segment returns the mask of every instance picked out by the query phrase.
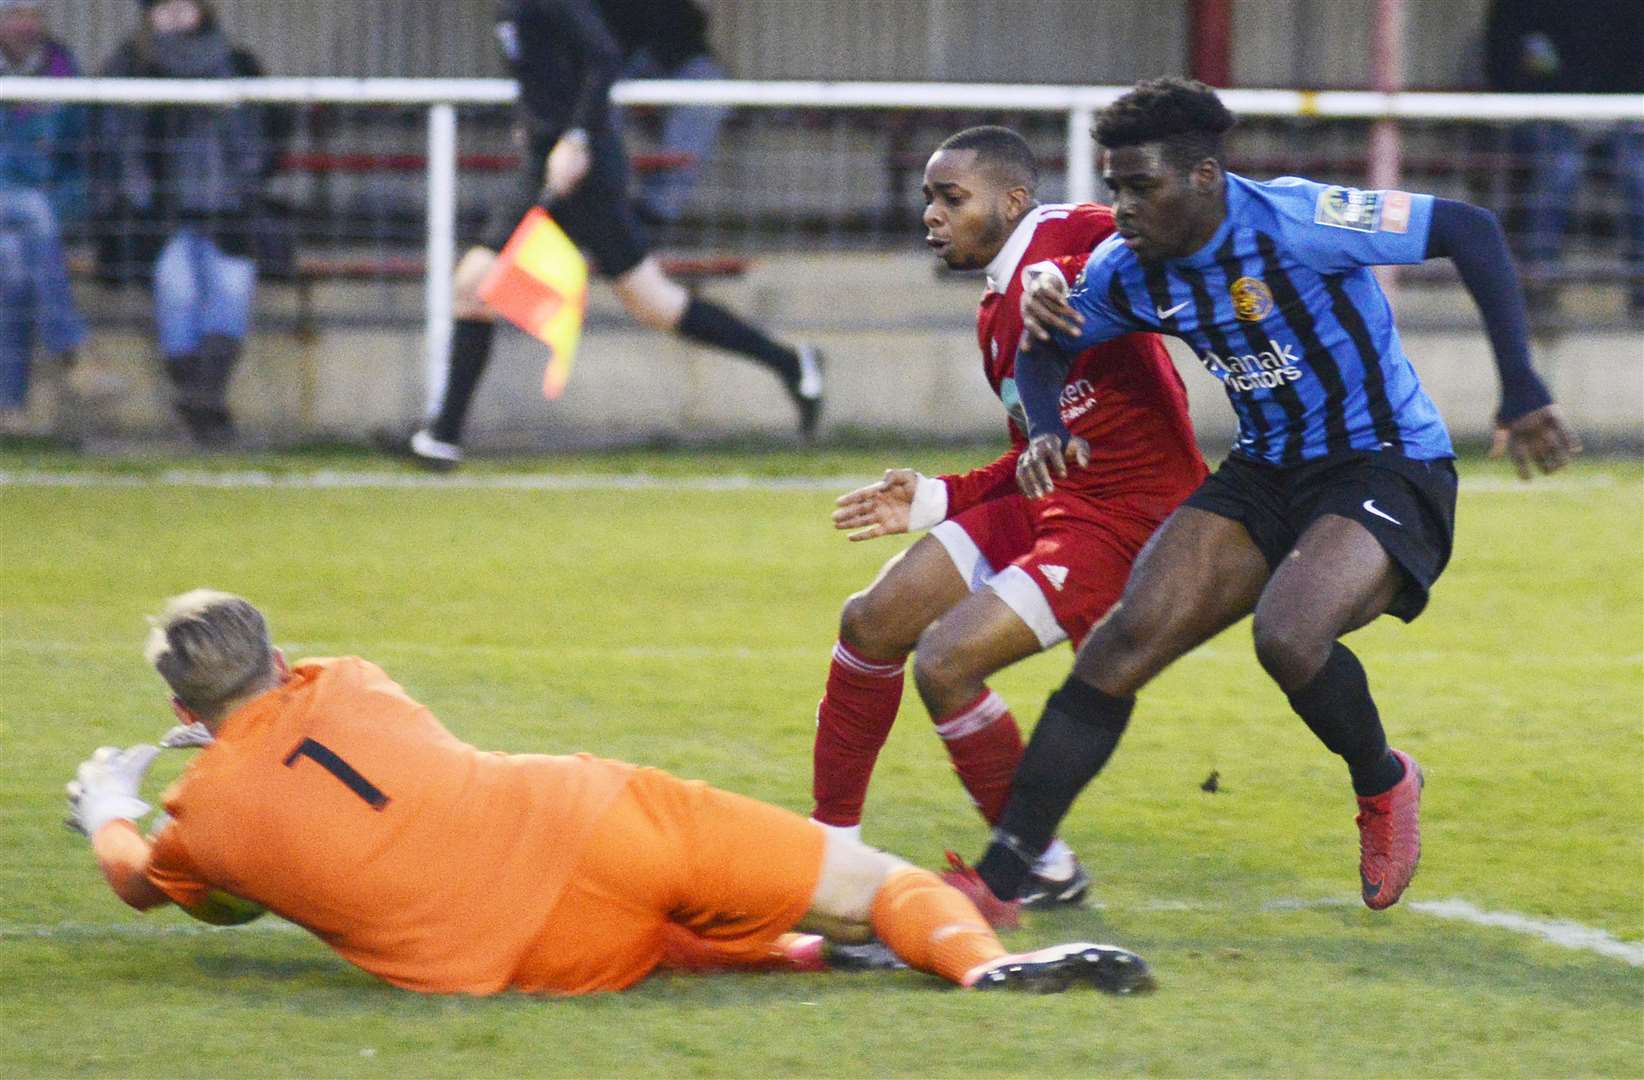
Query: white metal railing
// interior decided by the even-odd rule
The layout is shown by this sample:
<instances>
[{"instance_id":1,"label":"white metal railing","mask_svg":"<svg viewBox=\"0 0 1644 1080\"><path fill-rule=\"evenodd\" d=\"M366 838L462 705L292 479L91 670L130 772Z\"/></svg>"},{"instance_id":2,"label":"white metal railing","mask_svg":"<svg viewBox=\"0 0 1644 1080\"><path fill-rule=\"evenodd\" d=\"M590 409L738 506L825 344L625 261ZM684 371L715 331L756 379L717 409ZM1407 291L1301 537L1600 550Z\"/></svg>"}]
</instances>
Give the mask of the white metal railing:
<instances>
[{"instance_id":1,"label":"white metal railing","mask_svg":"<svg viewBox=\"0 0 1644 1080\"><path fill-rule=\"evenodd\" d=\"M510 105L518 95L512 79L286 78L214 80L78 79L0 77L0 101L47 101L89 104L159 104L231 105L246 103L404 105L428 107L425 353L429 402L436 401L443 388L452 306L451 280L456 244L457 105ZM1127 91L1129 86L1073 86L868 82L644 80L616 84L611 97L619 105L716 105L754 107L1011 110L1067 114L1067 196L1071 202L1094 198L1095 146L1090 130L1096 112ZM1224 104L1239 115L1372 120L1556 121L1579 122L1644 121L1644 95L1559 95L1233 89L1219 92Z\"/></svg>"},{"instance_id":2,"label":"white metal railing","mask_svg":"<svg viewBox=\"0 0 1644 1080\"><path fill-rule=\"evenodd\" d=\"M616 84L611 95L617 104L717 104L755 107L1004 109L1057 112L1105 106L1128 90L1129 86L1068 86L954 83L645 80ZM71 102L231 104L245 102L430 105L435 104L508 104L516 99L515 83L508 79L284 78L214 80L44 79L5 77L0 78L0 101L47 100ZM1644 95L1485 94L1467 93L1229 89L1218 93L1233 112L1255 116L1310 116L1335 118L1491 120L1536 119L1587 120L1644 119Z\"/></svg>"}]
</instances>

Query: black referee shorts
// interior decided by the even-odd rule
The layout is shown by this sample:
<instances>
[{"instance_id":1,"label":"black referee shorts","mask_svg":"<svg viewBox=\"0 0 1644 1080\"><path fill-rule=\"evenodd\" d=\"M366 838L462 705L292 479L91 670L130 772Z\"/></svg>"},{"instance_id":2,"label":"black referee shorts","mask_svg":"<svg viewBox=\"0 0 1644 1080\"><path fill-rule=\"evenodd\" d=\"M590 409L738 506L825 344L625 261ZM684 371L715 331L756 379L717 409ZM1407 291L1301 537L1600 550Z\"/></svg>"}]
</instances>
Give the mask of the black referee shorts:
<instances>
[{"instance_id":1,"label":"black referee shorts","mask_svg":"<svg viewBox=\"0 0 1644 1080\"><path fill-rule=\"evenodd\" d=\"M1293 466L1277 466L1231 455L1184 503L1242 523L1272 569L1276 570L1306 529L1325 513L1345 517L1366 527L1402 572L1406 582L1387 612L1409 623L1426 607L1430 588L1446 566L1452 551L1458 478L1450 458L1422 461L1387 452L1347 451Z\"/></svg>"},{"instance_id":2,"label":"black referee shorts","mask_svg":"<svg viewBox=\"0 0 1644 1080\"><path fill-rule=\"evenodd\" d=\"M629 177L625 150L618 135L601 130L590 133L591 167L581 184L565 198L547 199L543 189L546 157L553 144L534 139L527 150L513 195L494 205L478 244L499 252L532 206L542 206L593 264L597 273L607 278L619 277L639 264L649 252L649 240L632 209L628 193Z\"/></svg>"}]
</instances>

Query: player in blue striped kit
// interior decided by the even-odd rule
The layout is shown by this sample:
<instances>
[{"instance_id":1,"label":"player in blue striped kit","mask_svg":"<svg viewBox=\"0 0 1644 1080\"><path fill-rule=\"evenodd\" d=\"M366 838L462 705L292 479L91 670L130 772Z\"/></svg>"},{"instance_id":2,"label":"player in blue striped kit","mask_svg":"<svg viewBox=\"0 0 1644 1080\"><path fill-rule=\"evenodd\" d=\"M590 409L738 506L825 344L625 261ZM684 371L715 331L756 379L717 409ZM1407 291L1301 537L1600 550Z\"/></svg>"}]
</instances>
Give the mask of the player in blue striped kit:
<instances>
[{"instance_id":1,"label":"player in blue striped kit","mask_svg":"<svg viewBox=\"0 0 1644 1080\"><path fill-rule=\"evenodd\" d=\"M1102 113L1096 127L1104 178L1112 191L1118 232L1096 249L1072 284L1047 263L1023 302L1034 347L1018 355L1017 380L1030 425L1028 495L1042 494L1084 457L1055 408L1069 354L1120 334L1149 329L1183 338L1225 387L1239 421L1238 440L1223 465L1159 529L1139 558L1119 604L1084 640L1067 683L1051 696L1014 780L1013 795L976 870L994 895L1011 898L1079 792L1104 767L1129 719L1137 691L1176 658L1252 612L1256 655L1310 729L1347 763L1359 807L1362 896L1376 910L1397 902L1419 860L1420 769L1409 755L1389 748L1362 666L1338 638L1387 612L1408 621L1419 614L1451 551L1456 485L1449 435L1400 344L1386 297L1368 267L1450 257L1484 318L1501 381L1498 446L1510 450L1523 475L1560 468L1580 447L1529 361L1524 303L1502 232L1489 210L1426 195L1332 187L1293 177L1258 183L1223 170L1220 142L1235 120L1209 87L1185 79L1144 81Z\"/></svg>"}]
</instances>

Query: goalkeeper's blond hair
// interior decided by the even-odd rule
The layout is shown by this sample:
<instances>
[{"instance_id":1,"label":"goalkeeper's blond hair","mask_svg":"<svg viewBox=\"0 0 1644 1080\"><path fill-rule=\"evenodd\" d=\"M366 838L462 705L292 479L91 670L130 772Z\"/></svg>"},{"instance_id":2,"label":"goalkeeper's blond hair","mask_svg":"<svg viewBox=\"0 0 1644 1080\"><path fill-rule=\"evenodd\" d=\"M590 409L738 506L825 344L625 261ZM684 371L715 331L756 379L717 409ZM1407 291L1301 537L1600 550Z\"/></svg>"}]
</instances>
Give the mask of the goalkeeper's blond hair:
<instances>
[{"instance_id":1,"label":"goalkeeper's blond hair","mask_svg":"<svg viewBox=\"0 0 1644 1080\"><path fill-rule=\"evenodd\" d=\"M240 596L208 589L198 589L170 598L160 613L148 619L151 628L144 654L183 705L205 719L217 719L223 706L278 680L274 649L265 619L255 607Z\"/></svg>"}]
</instances>

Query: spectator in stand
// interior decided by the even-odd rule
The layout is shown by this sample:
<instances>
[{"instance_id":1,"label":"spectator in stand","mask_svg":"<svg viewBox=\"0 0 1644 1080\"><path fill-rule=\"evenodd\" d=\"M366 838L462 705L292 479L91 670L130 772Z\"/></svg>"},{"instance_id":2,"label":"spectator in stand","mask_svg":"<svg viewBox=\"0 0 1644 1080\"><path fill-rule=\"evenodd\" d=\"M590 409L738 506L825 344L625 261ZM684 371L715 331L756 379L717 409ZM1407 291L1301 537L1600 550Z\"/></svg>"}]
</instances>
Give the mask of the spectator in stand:
<instances>
[{"instance_id":1,"label":"spectator in stand","mask_svg":"<svg viewBox=\"0 0 1644 1080\"><path fill-rule=\"evenodd\" d=\"M1571 0L1554 6L1542 0L1493 0L1486 31L1486 64L1490 88L1503 92L1609 94L1644 93L1644 5L1637 0ZM1629 279L1629 311L1634 318L1644 318L1644 113L1630 120L1597 126L1538 120L1516 126L1510 134L1512 150L1530 166L1526 213L1516 240L1529 283L1532 314L1556 303L1557 291L1552 282L1560 258L1577 186L1582 179L1589 150L1601 148L1608 152L1611 171L1624 201L1625 256Z\"/></svg>"},{"instance_id":2,"label":"spectator in stand","mask_svg":"<svg viewBox=\"0 0 1644 1080\"><path fill-rule=\"evenodd\" d=\"M88 331L71 295L60 228L83 215L84 184L78 156L86 129L82 107L35 103L11 103L0 106L0 435L35 434L25 413L35 344L65 365L72 365ZM80 72L69 49L48 35L45 0L0 0L0 77L74 77ZM66 409L60 401L59 421Z\"/></svg>"},{"instance_id":3,"label":"spectator in stand","mask_svg":"<svg viewBox=\"0 0 1644 1080\"><path fill-rule=\"evenodd\" d=\"M99 240L100 272L113 281L152 278L157 337L179 414L193 439L204 447L223 446L232 439L233 427L227 403L227 388L250 325L257 266L253 257L262 186L277 157L263 110L252 107L161 106L148 108L109 108L101 111L99 137L103 162L98 216L109 230ZM209 0L140 0L143 18L140 30L119 47L101 72L110 77L185 78L257 77L264 73L255 56L229 41Z\"/></svg>"},{"instance_id":4,"label":"spectator in stand","mask_svg":"<svg viewBox=\"0 0 1644 1080\"><path fill-rule=\"evenodd\" d=\"M634 79L716 80L728 77L711 52L707 38L707 16L693 0L596 0L596 5L623 52L622 77ZM731 111L727 106L676 106L665 110L659 150L683 156L683 163L646 174L635 204L636 213L648 224L672 224L680 218L703 162L712 154L722 126Z\"/></svg>"}]
</instances>

